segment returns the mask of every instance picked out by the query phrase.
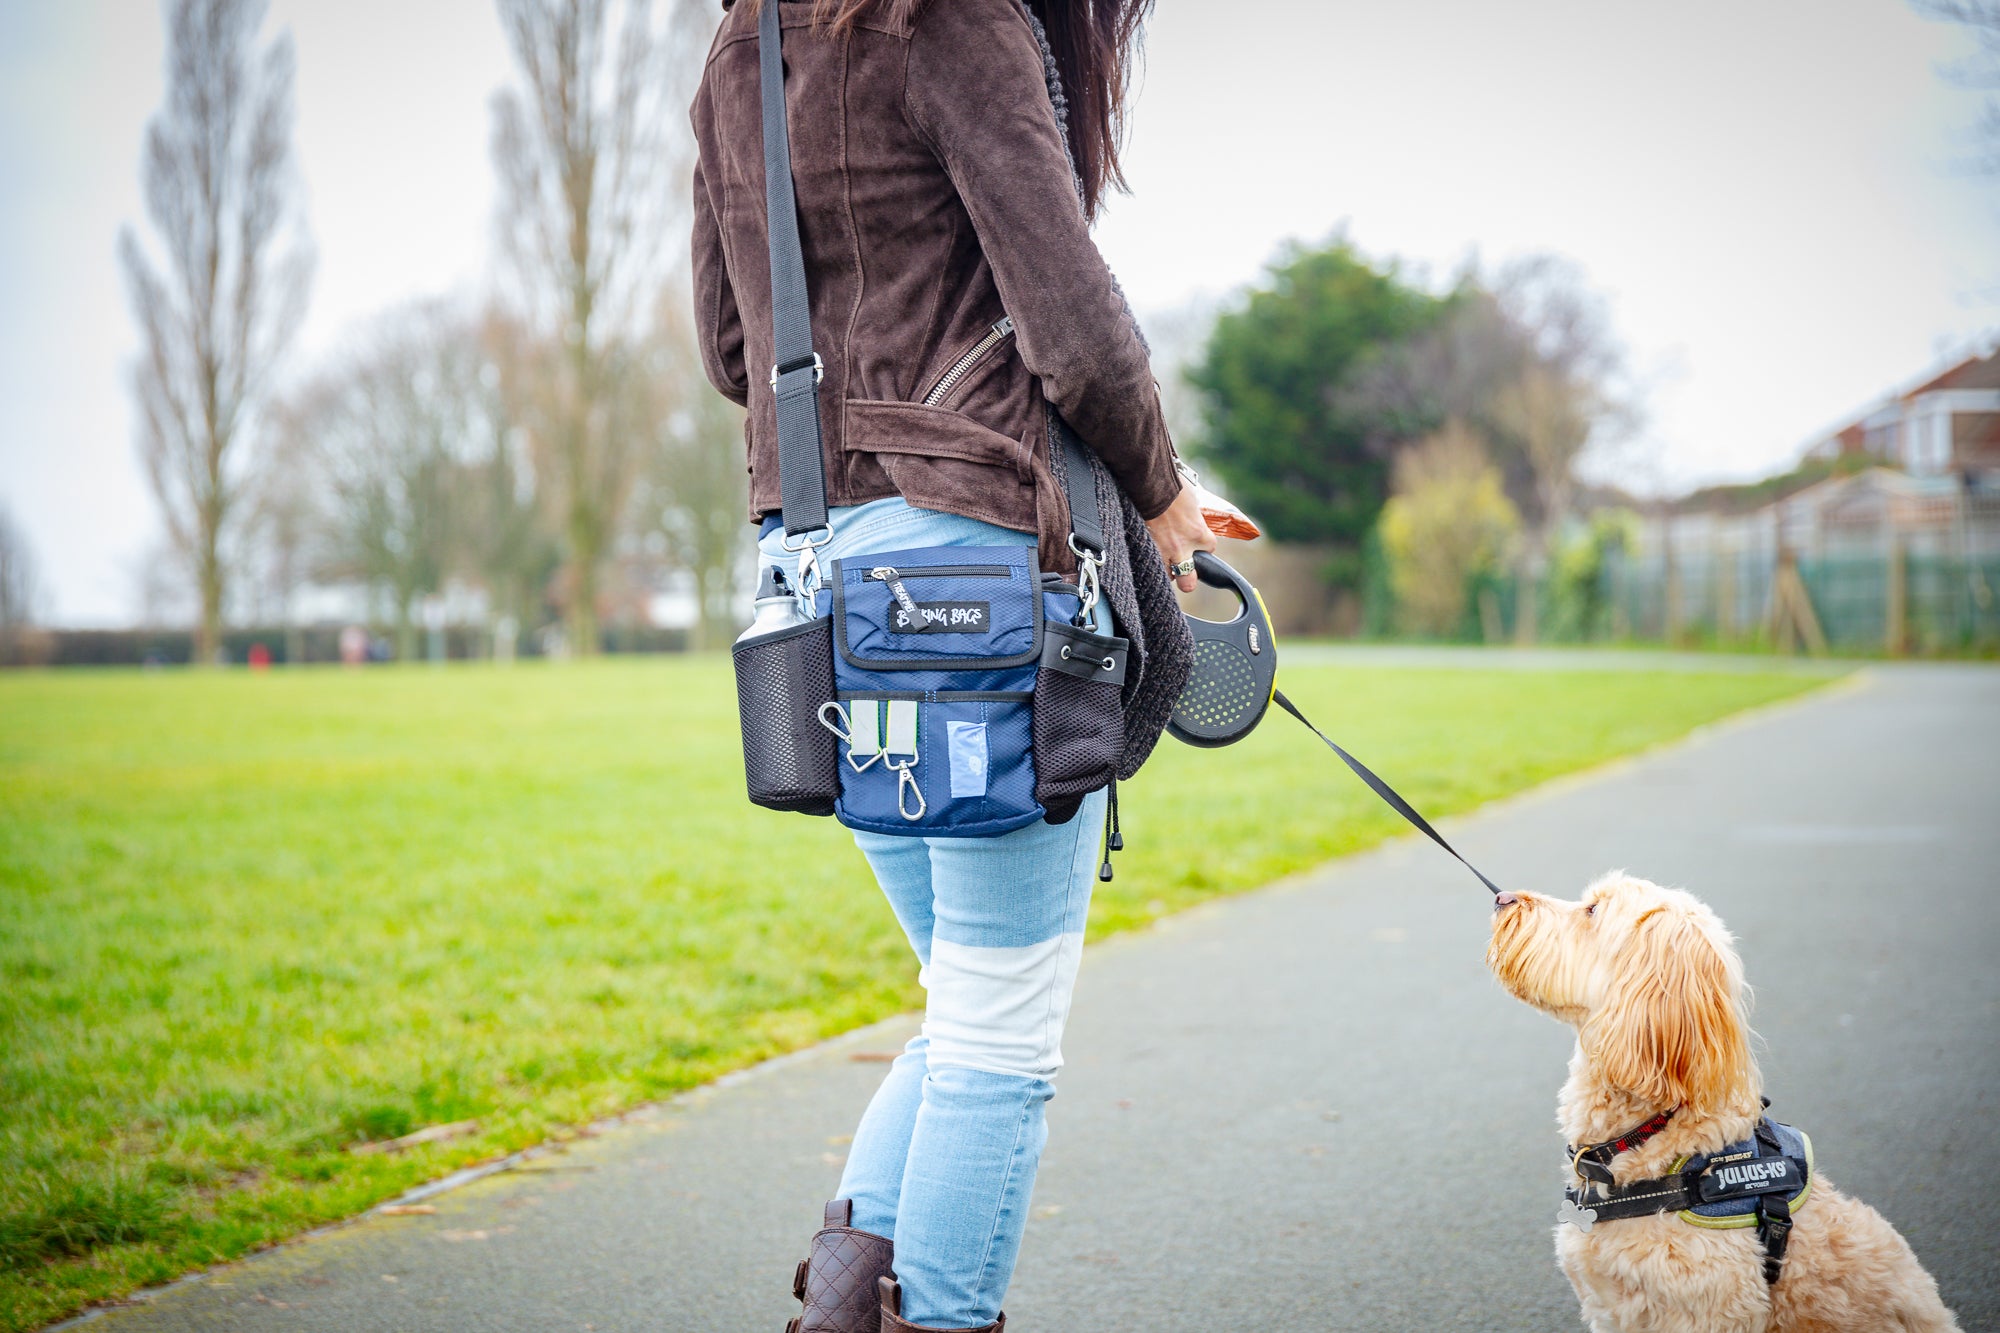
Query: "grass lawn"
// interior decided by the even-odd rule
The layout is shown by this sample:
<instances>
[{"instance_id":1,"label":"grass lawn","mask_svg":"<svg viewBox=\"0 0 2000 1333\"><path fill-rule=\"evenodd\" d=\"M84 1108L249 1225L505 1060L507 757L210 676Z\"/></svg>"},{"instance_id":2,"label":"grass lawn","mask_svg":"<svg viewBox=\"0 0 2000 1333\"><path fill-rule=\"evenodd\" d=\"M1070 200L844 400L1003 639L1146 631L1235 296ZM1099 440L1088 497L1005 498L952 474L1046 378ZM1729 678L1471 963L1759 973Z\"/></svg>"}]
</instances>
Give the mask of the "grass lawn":
<instances>
[{"instance_id":1,"label":"grass lawn","mask_svg":"<svg viewBox=\"0 0 2000 1333\"><path fill-rule=\"evenodd\" d=\"M359 1210L422 1180L920 1003L913 964L851 841L833 822L758 812L744 802L728 668L722 659L654 658L562 667L30 674L0 676L0 1328L19 1330ZM1454 812L1817 683L1791 676L1299 667L1284 673L1288 694L1430 813ZM1113 885L1100 886L1090 928L1097 937L1377 842L1401 827L1317 742L1277 713L1239 747L1199 752L1165 740L1152 766L1123 791L1128 842ZM397 1154L353 1155L351 1146L462 1119L479 1122L474 1134Z\"/></svg>"}]
</instances>

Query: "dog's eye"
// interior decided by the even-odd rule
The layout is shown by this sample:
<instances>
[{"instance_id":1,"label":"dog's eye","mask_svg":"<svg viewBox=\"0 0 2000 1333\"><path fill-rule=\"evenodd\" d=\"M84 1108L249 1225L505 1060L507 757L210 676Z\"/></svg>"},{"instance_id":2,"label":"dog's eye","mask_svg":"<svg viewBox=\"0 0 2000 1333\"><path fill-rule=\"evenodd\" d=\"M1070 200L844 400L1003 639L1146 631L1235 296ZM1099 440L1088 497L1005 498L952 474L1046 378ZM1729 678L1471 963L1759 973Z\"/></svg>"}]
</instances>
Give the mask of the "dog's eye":
<instances>
[{"instance_id":1,"label":"dog's eye","mask_svg":"<svg viewBox=\"0 0 2000 1333\"><path fill-rule=\"evenodd\" d=\"M1586 905L1586 916L1594 916L1597 906L1597 902L1591 902Z\"/></svg>"}]
</instances>

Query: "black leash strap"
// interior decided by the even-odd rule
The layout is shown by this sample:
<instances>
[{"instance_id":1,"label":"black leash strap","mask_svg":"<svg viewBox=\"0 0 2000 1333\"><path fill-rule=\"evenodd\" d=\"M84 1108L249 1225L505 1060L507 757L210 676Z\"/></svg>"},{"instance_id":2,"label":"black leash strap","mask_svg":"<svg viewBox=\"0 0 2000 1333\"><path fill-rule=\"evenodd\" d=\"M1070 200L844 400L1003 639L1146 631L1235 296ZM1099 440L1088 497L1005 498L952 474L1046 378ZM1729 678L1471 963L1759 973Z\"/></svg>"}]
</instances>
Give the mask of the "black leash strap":
<instances>
[{"instance_id":1,"label":"black leash strap","mask_svg":"<svg viewBox=\"0 0 2000 1333\"><path fill-rule=\"evenodd\" d=\"M774 358L770 382L775 395L783 521L788 536L821 532L829 527L819 406L819 383L824 373L821 358L814 352L807 281L799 227L789 143L778 0L764 0L759 31L762 120L766 174L767 227L773 310Z\"/></svg>"},{"instance_id":2,"label":"black leash strap","mask_svg":"<svg viewBox=\"0 0 2000 1333\"><path fill-rule=\"evenodd\" d=\"M1383 780L1321 731L1280 691L1273 691L1272 700L1316 735L1376 794L1410 823L1470 870L1491 893L1498 897L1502 890L1454 849L1429 823L1420 813Z\"/></svg>"}]
</instances>

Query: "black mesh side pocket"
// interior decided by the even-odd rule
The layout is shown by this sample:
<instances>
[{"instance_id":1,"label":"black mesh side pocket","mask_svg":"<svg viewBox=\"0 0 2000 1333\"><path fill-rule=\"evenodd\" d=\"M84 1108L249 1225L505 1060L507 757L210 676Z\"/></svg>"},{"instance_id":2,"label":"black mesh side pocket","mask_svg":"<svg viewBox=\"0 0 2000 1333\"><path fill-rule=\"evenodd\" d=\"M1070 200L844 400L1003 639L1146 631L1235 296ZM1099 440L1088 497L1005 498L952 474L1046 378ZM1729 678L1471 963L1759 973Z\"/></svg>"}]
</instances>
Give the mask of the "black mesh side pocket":
<instances>
[{"instance_id":1,"label":"black mesh side pocket","mask_svg":"<svg viewBox=\"0 0 2000 1333\"><path fill-rule=\"evenodd\" d=\"M769 809L825 816L833 813L838 790L837 738L819 720L819 709L835 698L831 619L822 615L803 625L740 642L733 651L746 779L750 801Z\"/></svg>"},{"instance_id":2,"label":"black mesh side pocket","mask_svg":"<svg viewBox=\"0 0 2000 1333\"><path fill-rule=\"evenodd\" d=\"M1045 623L1044 648L1034 690L1032 721L1037 800L1049 810L1051 822L1065 822L1074 812L1082 796L1105 786L1113 779L1124 742L1124 717L1120 698L1129 651L1129 641L1052 621Z\"/></svg>"}]
</instances>

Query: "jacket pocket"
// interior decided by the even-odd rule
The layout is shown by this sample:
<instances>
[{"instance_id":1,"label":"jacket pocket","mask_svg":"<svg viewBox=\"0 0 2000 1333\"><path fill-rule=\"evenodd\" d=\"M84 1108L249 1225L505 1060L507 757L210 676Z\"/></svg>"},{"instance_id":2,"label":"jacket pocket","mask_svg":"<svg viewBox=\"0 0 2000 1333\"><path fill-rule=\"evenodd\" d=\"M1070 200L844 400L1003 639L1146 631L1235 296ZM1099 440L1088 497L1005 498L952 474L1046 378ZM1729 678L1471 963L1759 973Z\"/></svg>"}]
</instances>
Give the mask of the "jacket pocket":
<instances>
[{"instance_id":1,"label":"jacket pocket","mask_svg":"<svg viewBox=\"0 0 2000 1333\"><path fill-rule=\"evenodd\" d=\"M924 395L921 402L924 407L948 407L953 398L978 368L1014 337L1014 324L1011 317L1003 317L976 342L960 354Z\"/></svg>"},{"instance_id":2,"label":"jacket pocket","mask_svg":"<svg viewBox=\"0 0 2000 1333\"><path fill-rule=\"evenodd\" d=\"M978 422L955 409L927 407L920 403L849 398L844 404L844 448L849 452L916 456L926 460L951 459L1005 470L1015 476L1021 443Z\"/></svg>"}]
</instances>

